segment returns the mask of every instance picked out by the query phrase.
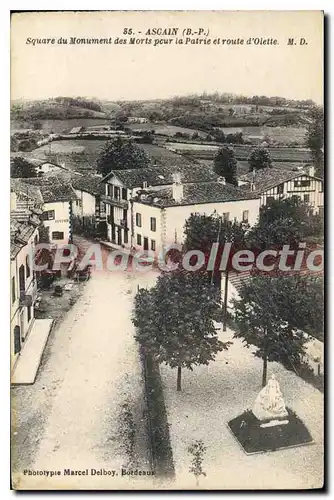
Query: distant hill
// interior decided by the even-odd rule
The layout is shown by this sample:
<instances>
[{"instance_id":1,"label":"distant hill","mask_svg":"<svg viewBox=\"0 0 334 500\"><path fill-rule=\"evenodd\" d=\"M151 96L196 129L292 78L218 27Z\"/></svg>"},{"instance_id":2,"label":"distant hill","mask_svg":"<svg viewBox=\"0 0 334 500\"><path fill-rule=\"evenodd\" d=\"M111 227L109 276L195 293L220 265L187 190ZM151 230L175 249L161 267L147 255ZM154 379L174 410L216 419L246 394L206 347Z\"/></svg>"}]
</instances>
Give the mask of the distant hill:
<instances>
[{"instance_id":1,"label":"distant hill","mask_svg":"<svg viewBox=\"0 0 334 500\"><path fill-rule=\"evenodd\" d=\"M17 101L12 103L11 110L11 119L29 122L40 120L63 120L75 118L111 118L119 109L119 105L109 102L104 104L99 101L91 100L83 98L79 98L57 97L58 98L35 101Z\"/></svg>"},{"instance_id":2,"label":"distant hill","mask_svg":"<svg viewBox=\"0 0 334 500\"><path fill-rule=\"evenodd\" d=\"M306 125L310 122L310 118L302 113L296 112L290 112L292 113L274 115L267 119L264 123L266 126L270 126L274 127L279 126L297 126Z\"/></svg>"}]
</instances>

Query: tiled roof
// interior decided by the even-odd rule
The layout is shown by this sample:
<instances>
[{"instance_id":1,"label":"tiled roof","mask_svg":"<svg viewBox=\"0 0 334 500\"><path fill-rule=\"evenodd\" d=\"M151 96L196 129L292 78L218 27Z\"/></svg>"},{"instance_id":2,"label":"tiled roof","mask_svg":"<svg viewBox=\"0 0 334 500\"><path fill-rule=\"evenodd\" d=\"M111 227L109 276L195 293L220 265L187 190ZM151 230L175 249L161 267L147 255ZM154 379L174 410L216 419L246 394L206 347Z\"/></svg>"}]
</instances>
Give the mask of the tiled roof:
<instances>
[{"instance_id":1,"label":"tiled roof","mask_svg":"<svg viewBox=\"0 0 334 500\"><path fill-rule=\"evenodd\" d=\"M27 210L28 211L15 211L11 212L10 233L10 251L11 259L15 259L18 254L23 247L28 243L29 239L34 233L37 226L42 222L31 211Z\"/></svg>"},{"instance_id":2,"label":"tiled roof","mask_svg":"<svg viewBox=\"0 0 334 500\"><path fill-rule=\"evenodd\" d=\"M114 175L128 188L142 187L144 182L147 182L148 186L168 185L173 183L173 174L180 172L182 183L207 182L215 181L219 178L212 170L196 163L196 164L175 165L150 167L139 169L117 170L111 172L103 179L106 180Z\"/></svg>"},{"instance_id":3,"label":"tiled roof","mask_svg":"<svg viewBox=\"0 0 334 500\"><path fill-rule=\"evenodd\" d=\"M64 179L60 176L54 175L52 176L47 176L32 178L20 179L26 184L38 186L42 194L43 199L44 203L57 202L61 202L73 200L78 199L71 185Z\"/></svg>"},{"instance_id":4,"label":"tiled roof","mask_svg":"<svg viewBox=\"0 0 334 500\"><path fill-rule=\"evenodd\" d=\"M241 200L254 199L258 198L257 194L248 192L229 184L222 184L218 182L209 182L205 183L201 182L199 183L193 183L183 184L183 197L181 201L174 201L172 194L172 187L165 188L161 190L157 191L142 190L135 199L139 202L163 208L172 206L191 205L210 203L228 202Z\"/></svg>"},{"instance_id":5,"label":"tiled roof","mask_svg":"<svg viewBox=\"0 0 334 500\"><path fill-rule=\"evenodd\" d=\"M17 197L17 201L22 202L30 201L37 205L43 205L43 198L40 190L38 186L29 185L19 178L11 178L11 191L15 193Z\"/></svg>"},{"instance_id":6,"label":"tiled roof","mask_svg":"<svg viewBox=\"0 0 334 500\"><path fill-rule=\"evenodd\" d=\"M305 167L309 164L305 164L300 162L287 162L283 161L281 162L272 162L272 168L288 171L300 171L300 167ZM247 175L249 172L249 165L248 161L239 161L238 159L237 166L237 177L243 178L243 176Z\"/></svg>"},{"instance_id":7,"label":"tiled roof","mask_svg":"<svg viewBox=\"0 0 334 500\"><path fill-rule=\"evenodd\" d=\"M83 191L91 194L96 196L97 195L105 193L105 185L102 181L102 176L98 175L94 175L89 173L82 173L70 171L63 171L61 172L50 172L44 175L44 177L53 177L55 176L62 179L65 182L73 187L73 189Z\"/></svg>"},{"instance_id":8,"label":"tiled roof","mask_svg":"<svg viewBox=\"0 0 334 500\"><path fill-rule=\"evenodd\" d=\"M105 193L105 186L102 182L102 176L92 175L87 174L85 175L80 175L76 174L71 177L71 182L74 189L84 191L93 195L99 195Z\"/></svg>"},{"instance_id":9,"label":"tiled roof","mask_svg":"<svg viewBox=\"0 0 334 500\"><path fill-rule=\"evenodd\" d=\"M302 171L289 170L276 168L269 168L261 169L255 172L254 183L255 188L255 192L260 193L264 192L271 188L291 179L298 177L301 175L309 175ZM240 187L246 190L250 189L250 186L253 181L253 172L250 172L245 175L239 179L248 183Z\"/></svg>"}]
</instances>

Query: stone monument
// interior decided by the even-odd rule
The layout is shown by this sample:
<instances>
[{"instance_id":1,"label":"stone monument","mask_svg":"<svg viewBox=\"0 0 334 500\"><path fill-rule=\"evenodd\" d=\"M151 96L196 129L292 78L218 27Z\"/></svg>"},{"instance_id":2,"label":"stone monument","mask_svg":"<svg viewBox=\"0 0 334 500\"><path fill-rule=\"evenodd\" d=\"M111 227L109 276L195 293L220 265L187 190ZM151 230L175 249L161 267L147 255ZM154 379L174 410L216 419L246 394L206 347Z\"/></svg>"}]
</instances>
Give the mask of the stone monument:
<instances>
[{"instance_id":1,"label":"stone monument","mask_svg":"<svg viewBox=\"0 0 334 500\"><path fill-rule=\"evenodd\" d=\"M276 422L282 424L282 419L288 416L288 414L278 382L273 374L269 379L267 384L259 393L255 401L252 411L256 418L261 421L272 421L273 426Z\"/></svg>"}]
</instances>

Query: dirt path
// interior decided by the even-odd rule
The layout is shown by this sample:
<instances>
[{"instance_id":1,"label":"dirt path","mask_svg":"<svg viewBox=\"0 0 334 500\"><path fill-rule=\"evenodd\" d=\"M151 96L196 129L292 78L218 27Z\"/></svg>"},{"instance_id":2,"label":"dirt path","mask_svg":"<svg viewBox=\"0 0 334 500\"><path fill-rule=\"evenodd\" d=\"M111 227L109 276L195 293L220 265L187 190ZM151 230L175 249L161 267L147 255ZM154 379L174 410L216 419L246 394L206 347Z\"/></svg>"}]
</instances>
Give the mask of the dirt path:
<instances>
[{"instance_id":1,"label":"dirt path","mask_svg":"<svg viewBox=\"0 0 334 500\"><path fill-rule=\"evenodd\" d=\"M26 488L50 488L57 487L76 488L110 488L125 487L130 477L121 475L121 468L150 470L150 457L146 428L142 374L131 318L133 298L139 283L156 279L152 272L149 277L135 276L125 272L95 272L85 288L84 293L51 336L43 364L34 386L13 388L13 406L17 413L15 443L13 454L13 476L16 484ZM21 475L26 468L36 470L60 470L62 475L53 477ZM89 475L64 477L64 469L89 470ZM90 474L92 468L99 469L116 470L114 477ZM138 487L145 488L149 486L145 477L145 483ZM135 428L135 439L131 439L131 432ZM134 487L132 476L130 488ZM133 447L133 455L128 453Z\"/></svg>"}]
</instances>

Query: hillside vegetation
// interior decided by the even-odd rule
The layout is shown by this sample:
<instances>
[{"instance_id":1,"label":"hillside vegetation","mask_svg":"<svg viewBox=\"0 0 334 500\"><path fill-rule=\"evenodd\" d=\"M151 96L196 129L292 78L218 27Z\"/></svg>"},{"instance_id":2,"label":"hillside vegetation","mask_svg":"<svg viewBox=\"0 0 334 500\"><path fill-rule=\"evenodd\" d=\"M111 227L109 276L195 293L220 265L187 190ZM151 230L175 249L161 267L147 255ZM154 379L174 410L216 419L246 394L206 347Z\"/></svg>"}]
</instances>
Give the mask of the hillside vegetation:
<instances>
[{"instance_id":1,"label":"hillside vegetation","mask_svg":"<svg viewBox=\"0 0 334 500\"><path fill-rule=\"evenodd\" d=\"M23 102L14 102L11 107L11 116L12 120L18 120L28 122L32 122L37 120L58 119L60 120L76 118L109 118L113 110L109 107L104 108L103 104L98 101L91 100L79 97L78 98L58 97L57 98L38 101Z\"/></svg>"}]
</instances>

